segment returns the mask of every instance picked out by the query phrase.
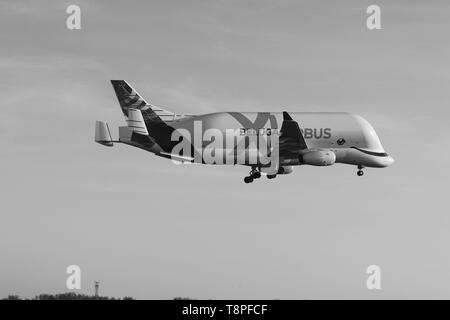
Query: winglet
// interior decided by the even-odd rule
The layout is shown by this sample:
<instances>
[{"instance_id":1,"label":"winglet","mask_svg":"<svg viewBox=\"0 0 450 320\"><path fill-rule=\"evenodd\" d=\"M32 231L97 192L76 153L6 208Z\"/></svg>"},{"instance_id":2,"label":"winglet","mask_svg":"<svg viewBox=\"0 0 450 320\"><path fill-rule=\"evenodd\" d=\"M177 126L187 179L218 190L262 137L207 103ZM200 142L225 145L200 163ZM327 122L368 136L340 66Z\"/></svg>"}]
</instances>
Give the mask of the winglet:
<instances>
[{"instance_id":1,"label":"winglet","mask_svg":"<svg viewBox=\"0 0 450 320\"><path fill-rule=\"evenodd\" d=\"M280 150L285 149L283 150L296 151L303 150L308 148L300 128L298 124L287 112L283 112L283 121L281 129L281 134L279 144L280 142Z\"/></svg>"},{"instance_id":2,"label":"winglet","mask_svg":"<svg viewBox=\"0 0 450 320\"><path fill-rule=\"evenodd\" d=\"M291 116L290 116L288 112L283 112L283 120L285 121L289 121L293 120Z\"/></svg>"},{"instance_id":3,"label":"winglet","mask_svg":"<svg viewBox=\"0 0 450 320\"><path fill-rule=\"evenodd\" d=\"M96 121L95 126L95 142L96 142L105 146L112 147L113 143L110 132L109 127L107 123L103 121Z\"/></svg>"}]
</instances>

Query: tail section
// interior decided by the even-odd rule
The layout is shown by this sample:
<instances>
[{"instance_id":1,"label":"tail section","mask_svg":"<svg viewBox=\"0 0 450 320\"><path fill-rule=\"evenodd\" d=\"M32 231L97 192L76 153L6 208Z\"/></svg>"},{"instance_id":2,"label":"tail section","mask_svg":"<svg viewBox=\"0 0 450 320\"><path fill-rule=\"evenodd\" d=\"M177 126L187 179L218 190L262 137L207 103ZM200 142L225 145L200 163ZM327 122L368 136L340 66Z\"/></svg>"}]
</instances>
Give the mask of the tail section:
<instances>
[{"instance_id":1,"label":"tail section","mask_svg":"<svg viewBox=\"0 0 450 320\"><path fill-rule=\"evenodd\" d=\"M174 129L165 122L168 121L172 121L175 117L174 113L154 106L146 102L143 97L124 80L110 80L114 89L120 105L129 127L134 132L139 135L144 136L148 135L164 150L168 150L172 148L171 135Z\"/></svg>"},{"instance_id":2,"label":"tail section","mask_svg":"<svg viewBox=\"0 0 450 320\"><path fill-rule=\"evenodd\" d=\"M132 108L128 110L128 119L127 121L128 127L138 134L148 136L149 134L146 128L145 122L143 118L142 113L140 110Z\"/></svg>"},{"instance_id":3,"label":"tail section","mask_svg":"<svg viewBox=\"0 0 450 320\"><path fill-rule=\"evenodd\" d=\"M120 105L125 116L128 117L128 109L132 108L136 109L140 109L148 104L126 81L122 80L111 80L114 89L117 97L119 101Z\"/></svg>"},{"instance_id":4,"label":"tail section","mask_svg":"<svg viewBox=\"0 0 450 320\"><path fill-rule=\"evenodd\" d=\"M175 115L174 113L152 105L146 102L142 96L124 80L111 80L112 85L114 89L120 105L125 117L128 118L129 116L129 109L136 109L141 110L143 118L147 125L169 121L174 120Z\"/></svg>"}]
</instances>

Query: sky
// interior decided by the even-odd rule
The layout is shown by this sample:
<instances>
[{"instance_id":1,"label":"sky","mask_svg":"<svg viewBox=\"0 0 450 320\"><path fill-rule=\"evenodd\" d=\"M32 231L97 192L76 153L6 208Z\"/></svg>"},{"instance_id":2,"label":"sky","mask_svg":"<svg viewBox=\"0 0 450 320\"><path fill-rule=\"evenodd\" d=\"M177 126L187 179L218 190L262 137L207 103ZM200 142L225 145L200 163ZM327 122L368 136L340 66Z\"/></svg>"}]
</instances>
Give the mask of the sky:
<instances>
[{"instance_id":1,"label":"sky","mask_svg":"<svg viewBox=\"0 0 450 320\"><path fill-rule=\"evenodd\" d=\"M14 293L28 298L41 293L66 293L67 266L80 265L83 285L77 293L93 294L95 280L100 281L100 294L117 297L130 296L140 299L171 299L178 296L205 299L446 299L450 298L449 214L447 205L450 152L448 124L450 93L449 1L341 1L257 0L161 1L58 1L54 0L22 1L4 0L0 2L0 93L0 298ZM94 142L94 120L107 120L116 138L117 128L125 123L109 79L125 79L151 103L183 115L223 111L346 111L364 116L376 130L386 151L397 160L393 166L383 169L367 169L363 178L356 176L356 167L339 164L323 168L304 166L295 168L295 173L246 185L242 180L248 173L246 167L186 165L180 166L141 150L120 144L108 149ZM81 7L81 30L66 29L66 7L74 3ZM381 270L381 290L366 289L366 267L377 264ZM367 30L367 7L372 4L380 5L382 30Z\"/></svg>"}]
</instances>

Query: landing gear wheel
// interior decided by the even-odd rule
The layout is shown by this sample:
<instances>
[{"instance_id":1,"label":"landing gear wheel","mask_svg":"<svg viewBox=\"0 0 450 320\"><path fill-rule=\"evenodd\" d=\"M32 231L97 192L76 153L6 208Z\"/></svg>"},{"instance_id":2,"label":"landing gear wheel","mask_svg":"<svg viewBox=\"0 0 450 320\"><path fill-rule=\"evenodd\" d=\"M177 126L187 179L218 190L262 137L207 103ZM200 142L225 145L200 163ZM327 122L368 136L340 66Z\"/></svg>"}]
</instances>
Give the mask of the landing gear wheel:
<instances>
[{"instance_id":1,"label":"landing gear wheel","mask_svg":"<svg viewBox=\"0 0 450 320\"><path fill-rule=\"evenodd\" d=\"M259 179L261 176L261 174L258 167L254 166L249 173L249 177L251 177L253 179Z\"/></svg>"},{"instance_id":2,"label":"landing gear wheel","mask_svg":"<svg viewBox=\"0 0 450 320\"><path fill-rule=\"evenodd\" d=\"M247 183L245 184L252 183L254 179L252 178L254 177L248 176L244 178L244 182Z\"/></svg>"},{"instance_id":3,"label":"landing gear wheel","mask_svg":"<svg viewBox=\"0 0 450 320\"><path fill-rule=\"evenodd\" d=\"M364 175L364 171L362 170L358 170L357 173L358 176L363 176Z\"/></svg>"},{"instance_id":4,"label":"landing gear wheel","mask_svg":"<svg viewBox=\"0 0 450 320\"><path fill-rule=\"evenodd\" d=\"M253 173L252 176L253 179L257 179L261 178L261 173L258 171L257 171Z\"/></svg>"},{"instance_id":5,"label":"landing gear wheel","mask_svg":"<svg viewBox=\"0 0 450 320\"><path fill-rule=\"evenodd\" d=\"M268 173L267 177L268 179L272 179L276 178L276 174L272 175L269 175Z\"/></svg>"}]
</instances>

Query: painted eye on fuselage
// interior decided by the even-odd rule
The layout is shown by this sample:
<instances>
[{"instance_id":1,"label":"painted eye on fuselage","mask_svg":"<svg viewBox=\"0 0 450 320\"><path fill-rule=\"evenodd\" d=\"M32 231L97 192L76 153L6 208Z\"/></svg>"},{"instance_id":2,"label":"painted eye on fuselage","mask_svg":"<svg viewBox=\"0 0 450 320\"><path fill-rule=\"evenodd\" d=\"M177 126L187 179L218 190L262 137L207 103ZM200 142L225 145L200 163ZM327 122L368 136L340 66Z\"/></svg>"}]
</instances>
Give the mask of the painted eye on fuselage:
<instances>
[{"instance_id":1,"label":"painted eye on fuselage","mask_svg":"<svg viewBox=\"0 0 450 320\"><path fill-rule=\"evenodd\" d=\"M337 140L337 144L340 145L346 144L344 143L346 142L345 139L341 138Z\"/></svg>"}]
</instances>

